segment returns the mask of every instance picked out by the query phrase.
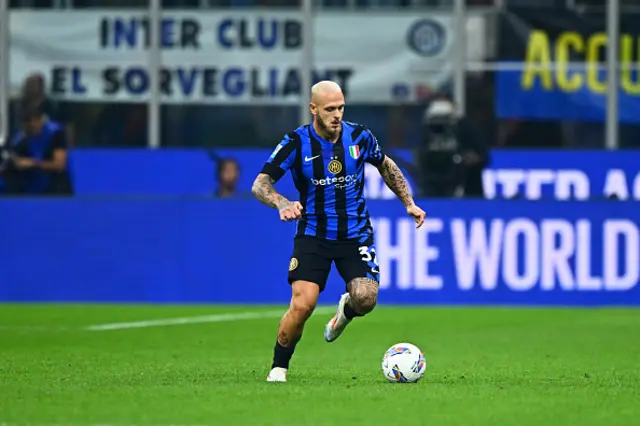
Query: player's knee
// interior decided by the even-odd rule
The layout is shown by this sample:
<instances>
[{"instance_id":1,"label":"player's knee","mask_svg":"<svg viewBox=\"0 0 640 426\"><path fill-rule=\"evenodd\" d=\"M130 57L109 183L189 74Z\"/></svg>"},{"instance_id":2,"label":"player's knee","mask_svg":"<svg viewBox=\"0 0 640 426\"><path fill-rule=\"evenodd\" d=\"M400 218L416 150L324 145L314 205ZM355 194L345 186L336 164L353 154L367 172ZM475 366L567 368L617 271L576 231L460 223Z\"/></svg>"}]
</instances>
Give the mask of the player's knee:
<instances>
[{"instance_id":1,"label":"player's knee","mask_svg":"<svg viewBox=\"0 0 640 426\"><path fill-rule=\"evenodd\" d=\"M375 307L377 303L378 285L375 281L365 278L358 278L349 283L349 290L351 298L351 304L354 309L357 312L363 315L372 311Z\"/></svg>"},{"instance_id":2,"label":"player's knee","mask_svg":"<svg viewBox=\"0 0 640 426\"><path fill-rule=\"evenodd\" d=\"M299 320L303 321L310 317L313 312L315 308L315 301L303 298L295 298L291 304L290 310L293 316Z\"/></svg>"},{"instance_id":3,"label":"player's knee","mask_svg":"<svg viewBox=\"0 0 640 426\"><path fill-rule=\"evenodd\" d=\"M354 280L354 281L350 287L351 303L351 307L357 312L362 315L367 314L373 310L378 302L378 286L364 282L358 282Z\"/></svg>"},{"instance_id":4,"label":"player's knee","mask_svg":"<svg viewBox=\"0 0 640 426\"><path fill-rule=\"evenodd\" d=\"M300 321L304 321L311 316L315 307L315 300L312 298L306 297L303 295L293 297L290 308L291 313L296 319Z\"/></svg>"},{"instance_id":5,"label":"player's knee","mask_svg":"<svg viewBox=\"0 0 640 426\"><path fill-rule=\"evenodd\" d=\"M319 292L317 285L307 282L298 281L293 283L292 286L293 291L290 309L291 312L294 317L301 321L306 320L312 313L315 308Z\"/></svg>"},{"instance_id":6,"label":"player's knee","mask_svg":"<svg viewBox=\"0 0 640 426\"><path fill-rule=\"evenodd\" d=\"M371 291L359 293L356 297L352 299L355 311L363 315L372 311L375 307L377 303L377 289Z\"/></svg>"}]
</instances>

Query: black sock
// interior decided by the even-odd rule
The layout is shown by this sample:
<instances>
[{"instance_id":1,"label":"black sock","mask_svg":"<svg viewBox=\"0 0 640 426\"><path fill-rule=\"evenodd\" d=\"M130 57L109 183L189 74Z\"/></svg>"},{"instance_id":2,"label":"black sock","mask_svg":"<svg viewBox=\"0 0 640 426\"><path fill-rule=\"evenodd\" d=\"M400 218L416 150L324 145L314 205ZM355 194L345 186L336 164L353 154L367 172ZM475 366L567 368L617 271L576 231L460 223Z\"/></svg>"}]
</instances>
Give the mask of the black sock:
<instances>
[{"instance_id":1,"label":"black sock","mask_svg":"<svg viewBox=\"0 0 640 426\"><path fill-rule=\"evenodd\" d=\"M290 360L291 359L295 349L295 344L293 347L289 348L282 346L277 340L274 349L274 356L272 366L272 368L279 367L283 368L288 369Z\"/></svg>"},{"instance_id":2,"label":"black sock","mask_svg":"<svg viewBox=\"0 0 640 426\"><path fill-rule=\"evenodd\" d=\"M363 316L364 315L357 313L348 303L346 304L345 304L343 312L348 319L352 319L355 317Z\"/></svg>"}]
</instances>

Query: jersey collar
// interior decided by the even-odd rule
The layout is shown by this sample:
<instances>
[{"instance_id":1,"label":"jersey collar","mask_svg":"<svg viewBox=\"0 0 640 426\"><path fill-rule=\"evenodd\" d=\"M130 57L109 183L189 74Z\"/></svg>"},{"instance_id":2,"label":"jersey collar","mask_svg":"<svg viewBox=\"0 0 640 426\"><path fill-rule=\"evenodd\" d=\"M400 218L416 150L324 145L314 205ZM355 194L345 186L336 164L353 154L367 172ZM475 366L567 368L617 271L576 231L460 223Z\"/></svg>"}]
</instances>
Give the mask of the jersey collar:
<instances>
[{"instance_id":1,"label":"jersey collar","mask_svg":"<svg viewBox=\"0 0 640 426\"><path fill-rule=\"evenodd\" d=\"M341 124L341 130L338 138L336 142L334 143L328 141L323 138L316 132L312 123L309 125L310 131L313 136L324 144L331 146L333 146L337 144L342 141L342 139L344 128L344 121L342 121Z\"/></svg>"}]
</instances>

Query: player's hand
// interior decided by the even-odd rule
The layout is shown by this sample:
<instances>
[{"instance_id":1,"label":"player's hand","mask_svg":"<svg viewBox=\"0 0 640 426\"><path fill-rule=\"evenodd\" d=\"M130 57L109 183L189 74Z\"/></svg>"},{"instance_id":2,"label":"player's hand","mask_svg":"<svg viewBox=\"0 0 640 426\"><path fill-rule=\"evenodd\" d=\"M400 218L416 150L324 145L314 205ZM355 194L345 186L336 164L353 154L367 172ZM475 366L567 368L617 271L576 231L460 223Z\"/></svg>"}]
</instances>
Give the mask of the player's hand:
<instances>
[{"instance_id":1,"label":"player's hand","mask_svg":"<svg viewBox=\"0 0 640 426\"><path fill-rule=\"evenodd\" d=\"M407 213L413 218L417 225L416 228L420 228L424 222L426 215L426 214L421 208L414 204L407 207Z\"/></svg>"},{"instance_id":2,"label":"player's hand","mask_svg":"<svg viewBox=\"0 0 640 426\"><path fill-rule=\"evenodd\" d=\"M303 207L300 202L296 201L294 202L290 202L286 204L279 208L280 219L285 222L299 220L302 216Z\"/></svg>"},{"instance_id":3,"label":"player's hand","mask_svg":"<svg viewBox=\"0 0 640 426\"><path fill-rule=\"evenodd\" d=\"M19 157L15 159L15 164L17 168L22 169L27 169L34 168L38 165L37 164L34 159L28 158L23 158Z\"/></svg>"}]
</instances>

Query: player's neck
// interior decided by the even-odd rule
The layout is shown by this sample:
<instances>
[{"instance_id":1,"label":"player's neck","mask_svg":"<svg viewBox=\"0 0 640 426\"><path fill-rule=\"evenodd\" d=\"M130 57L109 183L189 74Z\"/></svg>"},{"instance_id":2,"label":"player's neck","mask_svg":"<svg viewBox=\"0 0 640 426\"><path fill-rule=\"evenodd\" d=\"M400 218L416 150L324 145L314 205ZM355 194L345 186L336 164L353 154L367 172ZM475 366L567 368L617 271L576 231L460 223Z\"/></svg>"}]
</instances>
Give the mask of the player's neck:
<instances>
[{"instance_id":1,"label":"player's neck","mask_svg":"<svg viewBox=\"0 0 640 426\"><path fill-rule=\"evenodd\" d=\"M332 135L327 132L321 128L319 128L319 127L316 120L314 120L312 124L314 131L322 138L328 142L332 143L336 143L340 136L340 133Z\"/></svg>"}]
</instances>

